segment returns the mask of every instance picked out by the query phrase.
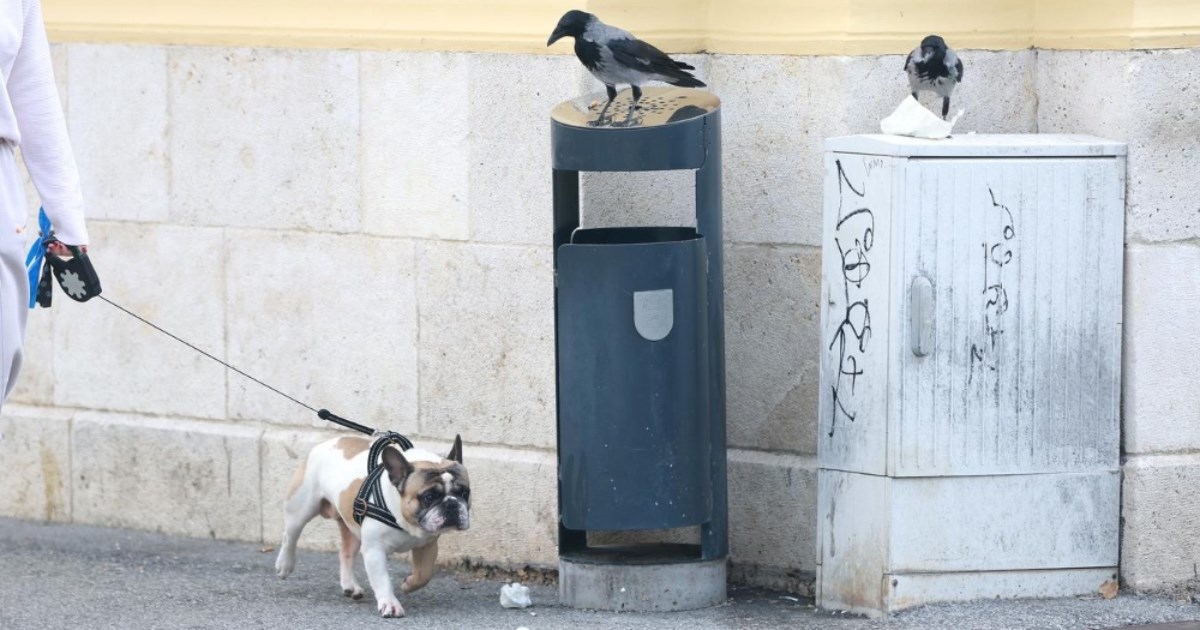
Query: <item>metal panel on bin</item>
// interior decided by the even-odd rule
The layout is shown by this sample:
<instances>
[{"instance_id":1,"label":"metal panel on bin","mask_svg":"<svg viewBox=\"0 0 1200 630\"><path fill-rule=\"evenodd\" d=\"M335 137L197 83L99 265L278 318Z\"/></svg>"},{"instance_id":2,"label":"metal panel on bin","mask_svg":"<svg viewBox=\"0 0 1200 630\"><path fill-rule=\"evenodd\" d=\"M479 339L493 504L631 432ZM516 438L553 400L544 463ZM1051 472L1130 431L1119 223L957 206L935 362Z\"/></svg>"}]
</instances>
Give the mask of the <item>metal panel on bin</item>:
<instances>
[{"instance_id":1,"label":"metal panel on bin","mask_svg":"<svg viewBox=\"0 0 1200 630\"><path fill-rule=\"evenodd\" d=\"M705 240L689 228L624 228L578 230L571 242L558 248L560 440L560 478L563 489L562 521L566 527L584 530L658 529L695 525L709 520L711 510L706 264ZM646 333L639 331L639 316Z\"/></svg>"}]
</instances>

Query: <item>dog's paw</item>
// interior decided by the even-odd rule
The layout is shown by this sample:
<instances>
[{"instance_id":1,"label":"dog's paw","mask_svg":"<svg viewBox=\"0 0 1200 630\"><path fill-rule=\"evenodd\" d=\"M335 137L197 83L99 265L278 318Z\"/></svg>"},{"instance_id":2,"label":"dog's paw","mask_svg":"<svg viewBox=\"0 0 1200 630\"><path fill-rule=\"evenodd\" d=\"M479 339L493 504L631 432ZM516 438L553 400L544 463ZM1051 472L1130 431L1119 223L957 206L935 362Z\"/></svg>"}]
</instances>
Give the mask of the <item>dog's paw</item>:
<instances>
[{"instance_id":1,"label":"dog's paw","mask_svg":"<svg viewBox=\"0 0 1200 630\"><path fill-rule=\"evenodd\" d=\"M356 601L361 600L364 596L364 591L361 586L356 585L347 588L343 588L344 595Z\"/></svg>"},{"instance_id":2,"label":"dog's paw","mask_svg":"<svg viewBox=\"0 0 1200 630\"><path fill-rule=\"evenodd\" d=\"M405 616L405 612L399 601L394 598L387 600L382 600L378 602L378 608L383 618L396 618Z\"/></svg>"},{"instance_id":3,"label":"dog's paw","mask_svg":"<svg viewBox=\"0 0 1200 630\"><path fill-rule=\"evenodd\" d=\"M277 576L282 579L288 577L294 569L295 563L294 557L285 557L282 552L277 559L275 566Z\"/></svg>"}]
</instances>

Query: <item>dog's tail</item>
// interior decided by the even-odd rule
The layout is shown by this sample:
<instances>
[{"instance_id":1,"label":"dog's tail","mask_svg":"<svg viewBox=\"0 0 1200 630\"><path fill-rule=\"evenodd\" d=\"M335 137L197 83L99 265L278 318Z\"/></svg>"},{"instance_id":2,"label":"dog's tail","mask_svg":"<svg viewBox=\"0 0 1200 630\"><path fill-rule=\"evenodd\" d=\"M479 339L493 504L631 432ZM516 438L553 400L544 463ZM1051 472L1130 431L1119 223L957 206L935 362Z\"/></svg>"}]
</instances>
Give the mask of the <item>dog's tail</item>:
<instances>
[{"instance_id":1,"label":"dog's tail","mask_svg":"<svg viewBox=\"0 0 1200 630\"><path fill-rule=\"evenodd\" d=\"M285 501L289 501L294 497L301 486L304 482L307 471L307 462L308 456L305 455L296 470L288 486L285 497Z\"/></svg>"}]
</instances>

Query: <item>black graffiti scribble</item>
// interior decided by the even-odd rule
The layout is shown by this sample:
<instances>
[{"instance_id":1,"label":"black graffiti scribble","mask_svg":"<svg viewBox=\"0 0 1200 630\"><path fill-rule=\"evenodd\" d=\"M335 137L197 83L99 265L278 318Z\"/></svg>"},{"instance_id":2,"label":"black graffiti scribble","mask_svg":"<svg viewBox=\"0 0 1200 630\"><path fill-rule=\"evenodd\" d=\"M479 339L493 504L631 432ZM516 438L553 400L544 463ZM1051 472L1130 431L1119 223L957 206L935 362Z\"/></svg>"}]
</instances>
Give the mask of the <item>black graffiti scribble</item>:
<instances>
[{"instance_id":1,"label":"black graffiti scribble","mask_svg":"<svg viewBox=\"0 0 1200 630\"><path fill-rule=\"evenodd\" d=\"M997 339L1005 331L1003 316L1010 308L1009 296L1004 283L1004 270L1014 259L1013 241L1016 237L1015 223L1010 209L997 201L993 190L989 186L988 190L993 208L1002 212L1003 225L997 242L982 242L983 258L984 334L986 338L986 344L971 343L971 360L968 383L973 382L977 368L997 372L998 368ZM999 397L999 379L993 384L995 396Z\"/></svg>"},{"instance_id":2,"label":"black graffiti scribble","mask_svg":"<svg viewBox=\"0 0 1200 630\"><path fill-rule=\"evenodd\" d=\"M857 413L846 407L846 400L853 397L858 378L865 373L859 365L859 357L866 352L871 336L871 319L868 299L860 296L863 281L869 276L871 269L869 255L874 243L875 220L872 210L857 205L865 196L865 182L861 191L849 181L841 162L836 160L838 179L838 210L834 233L834 241L841 267L843 295L846 304L842 319L838 325L828 348L837 358L837 374L832 387L832 415L828 436L833 438L839 417L854 423ZM857 198L846 204L846 188ZM848 204L854 209L843 212ZM848 392L844 387L847 380L849 384Z\"/></svg>"}]
</instances>

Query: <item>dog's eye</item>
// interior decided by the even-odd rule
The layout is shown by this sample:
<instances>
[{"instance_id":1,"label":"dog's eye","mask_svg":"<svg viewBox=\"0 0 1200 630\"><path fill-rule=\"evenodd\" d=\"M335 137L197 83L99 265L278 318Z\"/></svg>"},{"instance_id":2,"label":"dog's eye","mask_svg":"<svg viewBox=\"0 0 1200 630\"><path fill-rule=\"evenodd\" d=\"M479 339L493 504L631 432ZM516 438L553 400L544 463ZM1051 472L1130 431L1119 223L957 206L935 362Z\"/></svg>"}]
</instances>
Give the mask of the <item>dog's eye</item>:
<instances>
[{"instance_id":1,"label":"dog's eye","mask_svg":"<svg viewBox=\"0 0 1200 630\"><path fill-rule=\"evenodd\" d=\"M461 500L465 501L469 500L470 493L469 489L463 488L460 493Z\"/></svg>"},{"instance_id":2,"label":"dog's eye","mask_svg":"<svg viewBox=\"0 0 1200 630\"><path fill-rule=\"evenodd\" d=\"M425 493L421 495L420 500L423 504L428 505L433 503L437 501L438 497L437 493L431 491Z\"/></svg>"}]
</instances>

